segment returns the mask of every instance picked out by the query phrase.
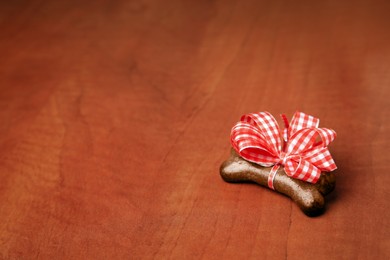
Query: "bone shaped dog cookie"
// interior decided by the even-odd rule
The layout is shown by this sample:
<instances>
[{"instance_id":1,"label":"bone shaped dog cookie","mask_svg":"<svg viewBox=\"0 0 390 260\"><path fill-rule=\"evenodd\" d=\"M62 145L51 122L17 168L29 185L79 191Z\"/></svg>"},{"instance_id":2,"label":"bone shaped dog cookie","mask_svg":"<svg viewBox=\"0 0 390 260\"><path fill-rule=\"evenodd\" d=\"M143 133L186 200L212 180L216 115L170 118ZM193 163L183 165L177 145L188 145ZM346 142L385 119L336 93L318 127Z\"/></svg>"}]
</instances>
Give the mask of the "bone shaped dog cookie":
<instances>
[{"instance_id":1,"label":"bone shaped dog cookie","mask_svg":"<svg viewBox=\"0 0 390 260\"><path fill-rule=\"evenodd\" d=\"M220 172L223 179L228 182L234 182L251 181L270 188L288 196L309 216L317 215L323 212L325 204L324 196L333 190L335 186L335 175L331 173L324 173L338 169L327 147L336 138L336 131L326 128L319 128L319 119L301 112L296 111L290 123L285 115L281 115L285 128L282 132L275 118L268 112L251 113L242 116L239 122L235 124L231 131L231 140L232 148L231 157L221 165Z\"/></svg>"},{"instance_id":2,"label":"bone shaped dog cookie","mask_svg":"<svg viewBox=\"0 0 390 260\"><path fill-rule=\"evenodd\" d=\"M325 203L324 196L331 192L335 186L335 174L331 172L322 173L316 184L314 184L288 177L284 172L282 168L279 168L274 179L274 186L275 190L290 197L301 209L306 215L311 216L319 215L324 211ZM238 182L253 182L263 186L268 187L267 182L271 167L264 167L247 161L243 159L236 153L234 149L231 149L231 154L229 159L222 163L220 170L221 177L227 182L235 183Z\"/></svg>"}]
</instances>

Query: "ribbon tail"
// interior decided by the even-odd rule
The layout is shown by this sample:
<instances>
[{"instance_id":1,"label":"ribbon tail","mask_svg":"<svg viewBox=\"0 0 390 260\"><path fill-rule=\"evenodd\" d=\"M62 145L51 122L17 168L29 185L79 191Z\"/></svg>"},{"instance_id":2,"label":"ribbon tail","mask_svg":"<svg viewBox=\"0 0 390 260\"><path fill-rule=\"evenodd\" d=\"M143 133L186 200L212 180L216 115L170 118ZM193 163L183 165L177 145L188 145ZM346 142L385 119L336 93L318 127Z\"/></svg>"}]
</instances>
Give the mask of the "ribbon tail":
<instances>
[{"instance_id":1,"label":"ribbon tail","mask_svg":"<svg viewBox=\"0 0 390 260\"><path fill-rule=\"evenodd\" d=\"M274 185L274 179L278 170L280 167L280 165L276 164L272 167L272 168L268 176L268 187L273 190L275 190Z\"/></svg>"}]
</instances>

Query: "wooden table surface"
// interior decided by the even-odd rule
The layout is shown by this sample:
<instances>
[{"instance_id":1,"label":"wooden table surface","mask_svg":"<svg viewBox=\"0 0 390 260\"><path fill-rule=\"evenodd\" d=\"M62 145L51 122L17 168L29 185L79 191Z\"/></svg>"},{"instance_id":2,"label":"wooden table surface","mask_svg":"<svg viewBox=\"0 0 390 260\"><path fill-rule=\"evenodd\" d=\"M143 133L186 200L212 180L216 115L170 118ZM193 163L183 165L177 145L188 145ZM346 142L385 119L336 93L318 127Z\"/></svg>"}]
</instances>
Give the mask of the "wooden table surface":
<instances>
[{"instance_id":1,"label":"wooden table surface","mask_svg":"<svg viewBox=\"0 0 390 260\"><path fill-rule=\"evenodd\" d=\"M0 259L248 259L390 259L390 254L389 165L390 29L390 1L178 1L108 1L19 1L0 2ZM219 165L228 157L230 129L244 113L269 110L274 116L285 112L290 118L296 109L320 117L322 126L335 129L339 137L329 147L338 166L336 190L327 197L327 209L323 215L310 219L288 198L258 185L225 183L219 176Z\"/></svg>"}]
</instances>

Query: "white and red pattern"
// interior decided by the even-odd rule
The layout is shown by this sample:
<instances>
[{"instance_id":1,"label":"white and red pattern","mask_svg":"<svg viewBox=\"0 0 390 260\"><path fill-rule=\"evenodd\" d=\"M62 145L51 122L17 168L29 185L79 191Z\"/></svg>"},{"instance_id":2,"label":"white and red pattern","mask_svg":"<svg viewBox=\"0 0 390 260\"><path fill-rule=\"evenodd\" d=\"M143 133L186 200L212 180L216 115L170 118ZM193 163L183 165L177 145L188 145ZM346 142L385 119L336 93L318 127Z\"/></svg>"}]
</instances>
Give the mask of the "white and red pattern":
<instances>
[{"instance_id":1,"label":"white and red pattern","mask_svg":"<svg viewBox=\"0 0 390 260\"><path fill-rule=\"evenodd\" d=\"M286 128L283 130L283 138L285 142L282 151L281 135L279 127L274 117L269 112L260 112L243 115L240 121L232 128L231 135L231 142L233 147L241 157L248 161L267 167L274 166L271 171L268 182L269 187L273 189L273 179L279 166L284 166L285 171L288 176L308 182L312 183L316 183L319 178L322 171L332 171L337 168L327 147L336 137L335 131L327 128L318 128L319 123L319 119L301 112L296 112L289 124L285 115L281 115Z\"/></svg>"}]
</instances>

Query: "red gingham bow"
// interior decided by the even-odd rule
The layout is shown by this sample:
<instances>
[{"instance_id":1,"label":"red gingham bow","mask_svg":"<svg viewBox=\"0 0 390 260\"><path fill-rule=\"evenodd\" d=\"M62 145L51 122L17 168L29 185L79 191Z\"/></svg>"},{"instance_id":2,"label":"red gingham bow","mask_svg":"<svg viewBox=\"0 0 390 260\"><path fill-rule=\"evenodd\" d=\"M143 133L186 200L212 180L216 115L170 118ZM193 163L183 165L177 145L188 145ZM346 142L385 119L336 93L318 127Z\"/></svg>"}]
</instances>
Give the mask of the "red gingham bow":
<instances>
[{"instance_id":1,"label":"red gingham bow","mask_svg":"<svg viewBox=\"0 0 390 260\"><path fill-rule=\"evenodd\" d=\"M279 167L282 165L286 174L291 177L315 184L319 178L322 171L332 171L337 168L327 147L336 137L335 131L327 128L318 128L319 123L319 119L301 112L296 112L289 125L286 115L281 115L286 127L283 132L283 136L285 143L282 151L279 127L274 117L268 112L260 112L243 115L240 121L232 128L231 135L231 142L233 147L241 157L248 161L267 167L274 166L270 173L268 183L269 187L273 189L273 180Z\"/></svg>"}]
</instances>

